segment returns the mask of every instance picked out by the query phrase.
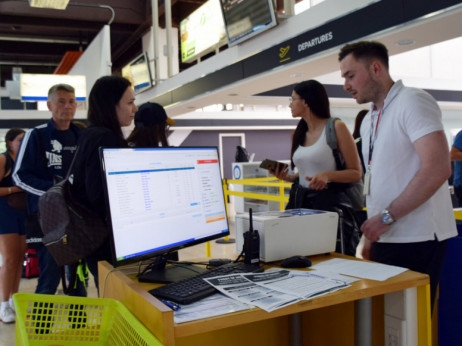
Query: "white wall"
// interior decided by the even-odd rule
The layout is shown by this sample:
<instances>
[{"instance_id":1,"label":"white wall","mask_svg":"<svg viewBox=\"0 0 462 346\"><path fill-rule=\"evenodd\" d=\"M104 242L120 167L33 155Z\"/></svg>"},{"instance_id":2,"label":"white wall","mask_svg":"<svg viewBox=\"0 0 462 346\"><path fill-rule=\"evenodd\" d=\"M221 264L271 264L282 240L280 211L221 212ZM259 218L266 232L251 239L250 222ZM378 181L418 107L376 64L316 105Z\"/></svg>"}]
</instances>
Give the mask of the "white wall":
<instances>
[{"instance_id":1,"label":"white wall","mask_svg":"<svg viewBox=\"0 0 462 346\"><path fill-rule=\"evenodd\" d=\"M70 75L86 75L87 98L94 83L100 76L111 75L112 71L110 35L110 26L106 24L100 32L90 44L82 55L69 72Z\"/></svg>"},{"instance_id":2,"label":"white wall","mask_svg":"<svg viewBox=\"0 0 462 346\"><path fill-rule=\"evenodd\" d=\"M168 79L168 68L167 45L167 29L157 28L158 36L155 42L157 45L159 72L159 76L155 76L155 69L154 60L155 60L153 47L154 41L152 38L152 26L151 30L143 36L142 43L143 51L147 51L150 63L151 75L154 80L164 80ZM172 36L175 42L172 42L172 60L171 62L173 75L178 74L179 70L179 58L178 60L179 53L178 28L172 28Z\"/></svg>"}]
</instances>

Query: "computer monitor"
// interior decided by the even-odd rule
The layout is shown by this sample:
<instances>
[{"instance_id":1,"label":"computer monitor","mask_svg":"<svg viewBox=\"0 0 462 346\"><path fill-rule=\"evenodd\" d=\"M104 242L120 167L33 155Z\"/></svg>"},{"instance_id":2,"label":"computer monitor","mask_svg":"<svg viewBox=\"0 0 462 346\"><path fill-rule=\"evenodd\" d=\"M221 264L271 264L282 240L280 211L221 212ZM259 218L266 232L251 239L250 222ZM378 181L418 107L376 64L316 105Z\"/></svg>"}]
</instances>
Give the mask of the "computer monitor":
<instances>
[{"instance_id":1,"label":"computer monitor","mask_svg":"<svg viewBox=\"0 0 462 346\"><path fill-rule=\"evenodd\" d=\"M168 254L180 249L229 235L229 231L217 147L161 147L159 148L100 148L100 155L109 214L108 221L111 229L112 239L113 266L119 266L138 261L157 257L156 267L139 281L162 282L173 282L197 274L190 268L179 266L165 266Z\"/></svg>"},{"instance_id":2,"label":"computer monitor","mask_svg":"<svg viewBox=\"0 0 462 346\"><path fill-rule=\"evenodd\" d=\"M122 68L122 76L130 81L134 90L135 94L140 93L152 87L152 79L148 56L146 51L144 52Z\"/></svg>"}]
</instances>

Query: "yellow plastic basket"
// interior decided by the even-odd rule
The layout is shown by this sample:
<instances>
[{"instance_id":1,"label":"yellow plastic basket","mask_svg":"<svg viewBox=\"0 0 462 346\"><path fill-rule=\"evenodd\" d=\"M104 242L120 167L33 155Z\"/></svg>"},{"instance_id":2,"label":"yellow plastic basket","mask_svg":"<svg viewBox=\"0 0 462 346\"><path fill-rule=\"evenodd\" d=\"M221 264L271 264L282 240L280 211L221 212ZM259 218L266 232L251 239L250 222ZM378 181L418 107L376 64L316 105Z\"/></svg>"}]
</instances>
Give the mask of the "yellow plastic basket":
<instances>
[{"instance_id":1,"label":"yellow plastic basket","mask_svg":"<svg viewBox=\"0 0 462 346\"><path fill-rule=\"evenodd\" d=\"M122 303L113 299L101 298L89 298L51 295L18 293L13 296L16 312L16 324L15 337L16 345L80 345L84 344L93 345L140 345L153 346L162 345L159 340L150 333L131 313Z\"/></svg>"}]
</instances>

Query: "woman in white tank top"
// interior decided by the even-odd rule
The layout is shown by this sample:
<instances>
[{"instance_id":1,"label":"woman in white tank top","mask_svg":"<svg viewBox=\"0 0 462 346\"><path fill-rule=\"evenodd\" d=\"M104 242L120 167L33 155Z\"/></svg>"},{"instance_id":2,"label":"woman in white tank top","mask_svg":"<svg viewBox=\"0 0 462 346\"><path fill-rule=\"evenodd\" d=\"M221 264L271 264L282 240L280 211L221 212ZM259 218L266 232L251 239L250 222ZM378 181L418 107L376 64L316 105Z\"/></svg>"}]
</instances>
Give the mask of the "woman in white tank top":
<instances>
[{"instance_id":1,"label":"woman in white tank top","mask_svg":"<svg viewBox=\"0 0 462 346\"><path fill-rule=\"evenodd\" d=\"M346 169L337 172L335 161L331 150L326 141L325 127L327 120L330 116L329 100L325 89L322 84L314 80L309 80L297 84L293 89L290 105L293 118L301 118L293 134L291 153L291 168L298 167L298 174L288 174L288 170L269 171L280 179L294 183L298 177L301 185L314 190L321 190L326 188L328 182L343 183L355 182L361 179L362 171L358 154L353 138L351 134L343 121L335 121L335 129L338 142L338 148L345 161Z\"/></svg>"},{"instance_id":2,"label":"woman in white tank top","mask_svg":"<svg viewBox=\"0 0 462 346\"><path fill-rule=\"evenodd\" d=\"M350 183L360 181L362 174L362 170L356 146L352 136L343 121L335 121L334 126L338 143L338 148L345 161L345 169L338 171L331 147L327 144L325 127L327 120L331 118L327 93L323 85L313 79L296 85L293 90L290 105L293 118L301 118L293 134L291 153L291 168L298 167L298 174L289 174L287 168L278 167L276 171L269 171L280 179L291 182L299 182L302 188L295 184L291 190L291 197L286 208L304 208L342 212L343 235L338 239L343 239L343 248L338 242L336 251L354 256L360 236L359 228L356 221L351 201L345 192L345 186L341 183Z\"/></svg>"}]
</instances>

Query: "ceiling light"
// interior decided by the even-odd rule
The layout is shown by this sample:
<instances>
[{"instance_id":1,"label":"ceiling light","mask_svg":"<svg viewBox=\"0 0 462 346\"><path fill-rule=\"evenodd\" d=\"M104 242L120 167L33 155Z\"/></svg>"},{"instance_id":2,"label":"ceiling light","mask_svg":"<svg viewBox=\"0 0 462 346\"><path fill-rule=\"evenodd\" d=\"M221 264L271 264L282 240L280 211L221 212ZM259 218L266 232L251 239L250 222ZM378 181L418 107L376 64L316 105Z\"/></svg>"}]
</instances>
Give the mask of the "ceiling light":
<instances>
[{"instance_id":1,"label":"ceiling light","mask_svg":"<svg viewBox=\"0 0 462 346\"><path fill-rule=\"evenodd\" d=\"M31 7L45 8L56 9L65 10L69 2L69 0L29 0L29 3Z\"/></svg>"},{"instance_id":2,"label":"ceiling light","mask_svg":"<svg viewBox=\"0 0 462 346\"><path fill-rule=\"evenodd\" d=\"M407 40L402 40L397 42L397 45L403 46L412 45L416 43L416 40L410 39L405 39Z\"/></svg>"}]
</instances>

